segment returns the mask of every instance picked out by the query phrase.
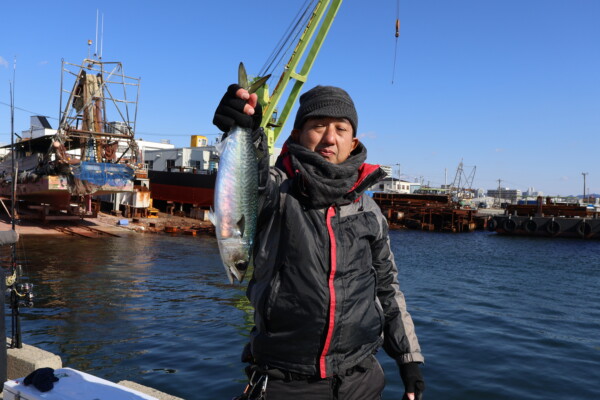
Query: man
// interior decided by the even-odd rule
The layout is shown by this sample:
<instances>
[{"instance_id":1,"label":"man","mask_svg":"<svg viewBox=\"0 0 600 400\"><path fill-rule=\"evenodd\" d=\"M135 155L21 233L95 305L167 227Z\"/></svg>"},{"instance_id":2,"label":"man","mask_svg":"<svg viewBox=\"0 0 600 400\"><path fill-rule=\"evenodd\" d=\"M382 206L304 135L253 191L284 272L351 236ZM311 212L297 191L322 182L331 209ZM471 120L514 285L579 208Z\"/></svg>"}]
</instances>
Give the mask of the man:
<instances>
[{"instance_id":1,"label":"man","mask_svg":"<svg viewBox=\"0 0 600 400\"><path fill-rule=\"evenodd\" d=\"M384 373L374 355L381 346L398 363L407 399L420 399L425 386L419 366L424 360L397 278L397 270L390 247L387 223L378 206L363 192L386 174L377 166L366 164L366 149L356 137L358 118L353 101L343 89L329 86L317 86L302 95L291 135L285 143L275 167L269 169L266 157L259 161L261 200L253 254L254 273L246 292L255 310L255 324L242 359L251 363L249 387L241 398L294 399L317 399L364 400L379 399L384 386ZM266 137L259 127L262 111L256 97L237 85L231 85L218 106L213 122L226 133L235 125L254 129L255 143L262 152L266 151Z\"/></svg>"}]
</instances>

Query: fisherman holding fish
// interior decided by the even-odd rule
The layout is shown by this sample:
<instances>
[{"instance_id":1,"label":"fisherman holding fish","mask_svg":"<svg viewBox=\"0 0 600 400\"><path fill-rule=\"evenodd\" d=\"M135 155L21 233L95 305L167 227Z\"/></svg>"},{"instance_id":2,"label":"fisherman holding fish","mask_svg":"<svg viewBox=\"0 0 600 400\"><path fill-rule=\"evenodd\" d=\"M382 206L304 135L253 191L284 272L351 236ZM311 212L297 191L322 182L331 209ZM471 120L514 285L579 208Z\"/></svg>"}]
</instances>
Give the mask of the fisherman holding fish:
<instances>
[{"instance_id":1,"label":"fisherman holding fish","mask_svg":"<svg viewBox=\"0 0 600 400\"><path fill-rule=\"evenodd\" d=\"M241 359L249 364L247 371L250 380L244 394L235 399L317 399L363 400L380 399L385 384L383 370L374 355L382 347L398 364L405 391L403 399L421 399L425 387L419 364L424 362L412 320L398 282L398 272L390 246L387 222L374 200L363 192L386 175L378 166L366 164L367 150L357 137L358 116L353 101L345 90L330 86L317 86L302 95L292 131L274 167L268 165L266 137L260 125L262 110L255 93L240 85L230 85L216 110L213 123L225 133L241 128L248 131L257 154L255 161L259 171L251 176L258 181L258 201L255 230L252 235L250 264L255 267L246 292L254 308L254 327ZM241 213L237 229L242 237L250 216ZM233 265L233 273L241 282L247 263L240 263L241 271Z\"/></svg>"}]
</instances>

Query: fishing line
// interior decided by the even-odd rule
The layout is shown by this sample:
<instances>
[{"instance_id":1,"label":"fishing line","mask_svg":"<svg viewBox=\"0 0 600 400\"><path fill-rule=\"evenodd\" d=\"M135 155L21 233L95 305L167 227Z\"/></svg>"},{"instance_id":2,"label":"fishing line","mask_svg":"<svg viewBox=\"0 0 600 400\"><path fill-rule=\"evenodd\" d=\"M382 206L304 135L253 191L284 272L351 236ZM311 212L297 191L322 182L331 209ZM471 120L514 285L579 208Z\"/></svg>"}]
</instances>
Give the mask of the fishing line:
<instances>
[{"instance_id":1,"label":"fishing line","mask_svg":"<svg viewBox=\"0 0 600 400\"><path fill-rule=\"evenodd\" d=\"M397 54L398 44L398 39L400 35L400 21L399 17L400 9L400 0L397 0L397 8L396 17L397 15L395 26L396 29L395 34L395 38L394 57L393 62L392 82L392 86L394 83L396 67Z\"/></svg>"}]
</instances>

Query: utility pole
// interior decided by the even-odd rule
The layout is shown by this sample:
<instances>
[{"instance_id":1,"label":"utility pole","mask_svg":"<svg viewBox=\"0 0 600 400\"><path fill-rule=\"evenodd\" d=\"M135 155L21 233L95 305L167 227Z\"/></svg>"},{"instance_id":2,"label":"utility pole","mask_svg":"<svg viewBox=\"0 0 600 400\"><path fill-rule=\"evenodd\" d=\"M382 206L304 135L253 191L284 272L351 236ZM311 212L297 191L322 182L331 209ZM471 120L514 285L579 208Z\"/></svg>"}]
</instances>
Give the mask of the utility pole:
<instances>
[{"instance_id":1,"label":"utility pole","mask_svg":"<svg viewBox=\"0 0 600 400\"><path fill-rule=\"evenodd\" d=\"M447 188L447 168L445 168L444 171L444 177L445 175L444 182L444 186L446 190Z\"/></svg>"},{"instance_id":2,"label":"utility pole","mask_svg":"<svg viewBox=\"0 0 600 400\"><path fill-rule=\"evenodd\" d=\"M498 179L498 189L497 193L498 197L498 204L500 208L502 202L501 191L501 179Z\"/></svg>"},{"instance_id":3,"label":"utility pole","mask_svg":"<svg viewBox=\"0 0 600 400\"><path fill-rule=\"evenodd\" d=\"M588 174L588 172L582 172L583 180L583 195L582 200L584 203L585 205L586 191L586 177Z\"/></svg>"},{"instance_id":4,"label":"utility pole","mask_svg":"<svg viewBox=\"0 0 600 400\"><path fill-rule=\"evenodd\" d=\"M400 168L401 164L399 163L394 164L397 166L398 166L398 177L399 185L401 185L401 177Z\"/></svg>"}]
</instances>

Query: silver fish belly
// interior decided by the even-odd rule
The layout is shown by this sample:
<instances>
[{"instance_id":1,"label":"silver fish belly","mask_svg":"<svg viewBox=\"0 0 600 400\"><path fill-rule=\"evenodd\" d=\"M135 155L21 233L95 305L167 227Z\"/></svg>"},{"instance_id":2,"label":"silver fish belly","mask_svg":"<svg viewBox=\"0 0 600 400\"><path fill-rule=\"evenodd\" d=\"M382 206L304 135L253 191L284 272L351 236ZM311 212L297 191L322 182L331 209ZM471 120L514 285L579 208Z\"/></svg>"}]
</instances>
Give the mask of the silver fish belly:
<instances>
[{"instance_id":1,"label":"silver fish belly","mask_svg":"<svg viewBox=\"0 0 600 400\"><path fill-rule=\"evenodd\" d=\"M222 261L229 280L232 284L234 277L241 282L249 266L256 227L258 208L258 164L256 150L253 143L250 130L234 127L220 145L220 158L215 189L214 210L211 214L211 220L215 226L217 240Z\"/></svg>"}]
</instances>

